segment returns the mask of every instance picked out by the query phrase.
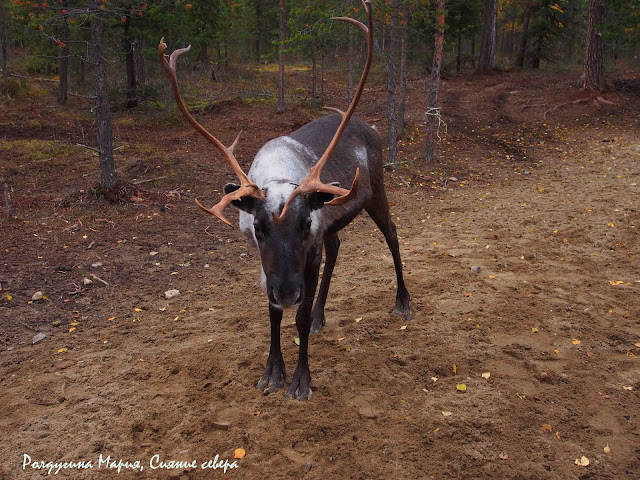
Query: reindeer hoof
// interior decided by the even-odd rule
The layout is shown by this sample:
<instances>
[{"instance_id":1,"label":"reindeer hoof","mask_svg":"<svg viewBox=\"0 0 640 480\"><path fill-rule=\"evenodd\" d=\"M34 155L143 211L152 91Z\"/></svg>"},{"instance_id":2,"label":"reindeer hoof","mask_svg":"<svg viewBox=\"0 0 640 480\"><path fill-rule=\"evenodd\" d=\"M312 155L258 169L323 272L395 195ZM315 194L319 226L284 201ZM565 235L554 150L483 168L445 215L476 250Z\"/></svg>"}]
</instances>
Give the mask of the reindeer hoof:
<instances>
[{"instance_id":1,"label":"reindeer hoof","mask_svg":"<svg viewBox=\"0 0 640 480\"><path fill-rule=\"evenodd\" d=\"M283 387L284 383L285 368L282 359L278 360L273 360L269 359L263 375L257 384L256 388L266 394Z\"/></svg>"},{"instance_id":2,"label":"reindeer hoof","mask_svg":"<svg viewBox=\"0 0 640 480\"><path fill-rule=\"evenodd\" d=\"M397 298L395 307L392 312L393 315L397 315L402 316L407 320L412 320L412 314L410 304L410 298L408 294L406 296L402 296Z\"/></svg>"},{"instance_id":3,"label":"reindeer hoof","mask_svg":"<svg viewBox=\"0 0 640 480\"><path fill-rule=\"evenodd\" d=\"M310 386L310 374L308 370L305 374L300 374L296 371L289 389L286 395L287 398L296 399L302 401L308 400L312 393Z\"/></svg>"},{"instance_id":4,"label":"reindeer hoof","mask_svg":"<svg viewBox=\"0 0 640 480\"><path fill-rule=\"evenodd\" d=\"M322 328L326 325L326 321L324 315L320 316L313 316L313 318L311 326L310 333L315 334L320 332Z\"/></svg>"}]
</instances>

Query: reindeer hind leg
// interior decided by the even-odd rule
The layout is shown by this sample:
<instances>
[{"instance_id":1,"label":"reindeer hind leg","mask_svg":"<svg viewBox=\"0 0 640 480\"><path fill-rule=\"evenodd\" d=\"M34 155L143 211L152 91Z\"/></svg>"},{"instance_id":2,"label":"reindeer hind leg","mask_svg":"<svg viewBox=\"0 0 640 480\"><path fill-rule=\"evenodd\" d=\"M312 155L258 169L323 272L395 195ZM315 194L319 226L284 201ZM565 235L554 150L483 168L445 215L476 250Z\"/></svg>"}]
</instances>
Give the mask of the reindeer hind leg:
<instances>
[{"instance_id":1,"label":"reindeer hind leg","mask_svg":"<svg viewBox=\"0 0 640 480\"><path fill-rule=\"evenodd\" d=\"M397 279L397 291L395 308L392 313L395 315L402 315L408 320L412 319L412 314L410 304L410 295L404 283L402 262L399 250L399 246L396 226L391 218L387 196L383 189L378 189L378 193L373 195L370 204L364 208L383 234L389 249L392 255Z\"/></svg>"}]
</instances>

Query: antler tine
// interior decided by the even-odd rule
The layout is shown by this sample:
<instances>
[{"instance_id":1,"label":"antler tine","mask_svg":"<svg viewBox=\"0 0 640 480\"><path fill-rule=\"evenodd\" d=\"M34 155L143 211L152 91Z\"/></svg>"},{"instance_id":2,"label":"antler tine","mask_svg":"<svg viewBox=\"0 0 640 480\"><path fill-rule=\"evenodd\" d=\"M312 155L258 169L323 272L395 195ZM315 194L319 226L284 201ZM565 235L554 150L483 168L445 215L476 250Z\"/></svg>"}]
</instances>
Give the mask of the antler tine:
<instances>
[{"instance_id":1,"label":"antler tine","mask_svg":"<svg viewBox=\"0 0 640 480\"><path fill-rule=\"evenodd\" d=\"M239 200L243 197L248 196L261 200L265 198L264 192L254 183L245 174L234 155L234 151L240 138L240 132L231 145L227 147L201 125L190 113L186 107L179 91L177 77L177 61L180 56L190 50L190 46L175 50L168 59L165 54L167 47L162 37L158 47L158 51L162 65L169 79L175 101L187 121L206 139L218 149L239 179L241 184L240 188L224 196L220 202L209 209L205 208L196 198L196 204L205 211L214 215L224 222L231 226L230 222L222 214L223 209L234 200Z\"/></svg>"},{"instance_id":2,"label":"antler tine","mask_svg":"<svg viewBox=\"0 0 640 480\"><path fill-rule=\"evenodd\" d=\"M334 151L360 99L371 66L373 54L373 24L371 0L360 0L367 15L368 27L359 21L349 17L331 17L335 20L345 21L356 26L366 34L368 49L367 60L358 86L351 103L346 112L330 107L323 108L337 112L341 117L341 122L325 152L314 166L310 168L308 176L290 195L279 217L274 214L274 219L281 222L289 207L297 195L304 195L316 191L341 195L326 204L333 205L339 205L355 197L357 193L359 178L359 168L357 170L350 190L322 183L320 179L320 174Z\"/></svg>"}]
</instances>

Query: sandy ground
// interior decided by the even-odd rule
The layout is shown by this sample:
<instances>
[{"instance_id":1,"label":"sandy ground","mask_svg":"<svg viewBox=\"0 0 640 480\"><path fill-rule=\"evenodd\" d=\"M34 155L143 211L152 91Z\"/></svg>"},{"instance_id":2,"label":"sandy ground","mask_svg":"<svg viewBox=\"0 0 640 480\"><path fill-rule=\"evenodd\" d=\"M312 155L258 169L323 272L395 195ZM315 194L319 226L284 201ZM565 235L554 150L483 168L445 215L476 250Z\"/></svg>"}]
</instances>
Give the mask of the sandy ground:
<instances>
[{"instance_id":1,"label":"sandy ground","mask_svg":"<svg viewBox=\"0 0 640 480\"><path fill-rule=\"evenodd\" d=\"M2 158L5 171L12 167L16 218L2 224L0 274L2 350L0 354L0 479L39 478L47 473L22 464L26 453L34 462L91 461L91 470L64 469L57 475L64 478L429 479L628 479L640 477L640 317L639 220L640 144L637 94L613 92L605 97L616 105L592 102L569 104L548 112L555 105L587 95L572 87L573 76L456 77L446 80L442 107L449 129L439 149L441 165L420 165L423 90L412 89L411 127L401 146L405 166L387 173L388 191L399 235L415 317L410 322L390 315L395 296L393 262L380 233L364 214L341 233L342 245L327 306L327 328L311 338L310 361L314 394L307 403L286 399L282 390L264 397L255 387L264 367L269 343L267 302L258 285L258 259L240 233L202 214L192 202L196 196L212 204L231 175L211 158L210 149L175 116L160 127L134 115L118 114L119 138L128 145L120 162L125 179L167 177L144 185L143 202L113 206L86 195L95 177L96 160L81 152L71 164L53 155L35 162L28 139L74 144L83 120L53 106L53 113L5 111ZM264 122L265 128L244 137L245 163L267 138L305 122L305 110L274 119L269 106L232 102L227 110L235 124ZM291 375L297 358L293 312L287 312L281 329L284 358ZM381 93L363 103L361 116L383 128ZM247 454L225 473L202 464L217 458L232 463L237 447ZM152 469L161 461L197 462L188 468ZM203 116L214 130L222 112ZM176 287L182 294L168 301L163 292ZM25 136L21 124L40 122ZM37 331L48 337L32 345ZM47 298L31 300L37 290ZM589 466L574 463L585 456Z\"/></svg>"}]
</instances>

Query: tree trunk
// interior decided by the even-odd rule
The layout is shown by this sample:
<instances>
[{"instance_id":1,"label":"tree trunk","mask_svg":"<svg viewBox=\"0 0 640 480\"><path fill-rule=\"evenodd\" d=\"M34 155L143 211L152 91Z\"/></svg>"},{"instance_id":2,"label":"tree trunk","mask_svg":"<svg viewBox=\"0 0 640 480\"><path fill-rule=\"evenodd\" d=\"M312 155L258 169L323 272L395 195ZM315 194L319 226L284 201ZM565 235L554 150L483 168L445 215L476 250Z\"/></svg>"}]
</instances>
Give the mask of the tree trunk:
<instances>
[{"instance_id":1,"label":"tree trunk","mask_svg":"<svg viewBox=\"0 0 640 480\"><path fill-rule=\"evenodd\" d=\"M0 32L0 58L1 70L3 78L7 78L9 74L7 67L7 55L6 40L4 32Z\"/></svg>"},{"instance_id":2,"label":"tree trunk","mask_svg":"<svg viewBox=\"0 0 640 480\"><path fill-rule=\"evenodd\" d=\"M317 37L314 31L312 41L312 96L310 104L312 108L318 108L317 83Z\"/></svg>"},{"instance_id":3,"label":"tree trunk","mask_svg":"<svg viewBox=\"0 0 640 480\"><path fill-rule=\"evenodd\" d=\"M146 85L146 72L144 58L142 51L144 46L144 36L139 36L133 45L134 57L135 72L135 76L137 80L138 85Z\"/></svg>"},{"instance_id":4,"label":"tree trunk","mask_svg":"<svg viewBox=\"0 0 640 480\"><path fill-rule=\"evenodd\" d=\"M483 22L484 28L482 38L478 69L478 73L485 73L494 69L496 65L496 29L497 7L497 0L485 0L483 10Z\"/></svg>"},{"instance_id":5,"label":"tree trunk","mask_svg":"<svg viewBox=\"0 0 640 480\"><path fill-rule=\"evenodd\" d=\"M124 31L122 42L125 58L126 82L126 92L127 100L125 104L125 108L133 108L138 105L137 92L137 86L133 44L130 37L130 18L131 12L129 11L125 17L125 22L123 23Z\"/></svg>"},{"instance_id":6,"label":"tree trunk","mask_svg":"<svg viewBox=\"0 0 640 480\"><path fill-rule=\"evenodd\" d=\"M8 13L4 4L0 4L0 66L3 78L7 78L9 74L7 67L7 48L6 44L8 35L6 21L7 23Z\"/></svg>"},{"instance_id":7,"label":"tree trunk","mask_svg":"<svg viewBox=\"0 0 640 480\"><path fill-rule=\"evenodd\" d=\"M395 91L396 87L396 67L397 43L397 32L399 13L399 2L392 5L393 11L391 19L388 61L388 80L387 84L388 100L388 129L389 155L388 162L395 166L397 162L397 127Z\"/></svg>"},{"instance_id":8,"label":"tree trunk","mask_svg":"<svg viewBox=\"0 0 640 480\"><path fill-rule=\"evenodd\" d=\"M460 73L461 69L461 60L462 40L462 36L461 31L457 33L456 55L456 72Z\"/></svg>"},{"instance_id":9,"label":"tree trunk","mask_svg":"<svg viewBox=\"0 0 640 480\"><path fill-rule=\"evenodd\" d=\"M535 51L531 61L531 67L534 69L539 69L542 55L543 51L544 41L544 33L540 33L535 43Z\"/></svg>"},{"instance_id":10,"label":"tree trunk","mask_svg":"<svg viewBox=\"0 0 640 480\"><path fill-rule=\"evenodd\" d=\"M530 20L533 3L531 0L525 0L522 31L522 36L518 56L516 62L516 66L523 67L525 58L528 38L528 28Z\"/></svg>"},{"instance_id":11,"label":"tree trunk","mask_svg":"<svg viewBox=\"0 0 640 480\"><path fill-rule=\"evenodd\" d=\"M408 18L409 12L408 5L404 3L402 11L402 22L401 52L400 67L399 98L397 112L398 131L401 135L405 128L405 115L406 93L408 70L407 58L408 42Z\"/></svg>"},{"instance_id":12,"label":"tree trunk","mask_svg":"<svg viewBox=\"0 0 640 480\"><path fill-rule=\"evenodd\" d=\"M100 185L107 189L114 187L118 181L113 154L113 138L107 86L106 64L104 57L104 23L103 10L100 9L99 0L91 0L90 11L93 15L91 22L91 40L94 83L94 93L96 100L95 112L98 129L97 143L99 155L101 176Z\"/></svg>"},{"instance_id":13,"label":"tree trunk","mask_svg":"<svg viewBox=\"0 0 640 480\"><path fill-rule=\"evenodd\" d=\"M348 30L348 94L348 100L347 104L350 105L354 95L354 37L353 32L350 27ZM353 1L350 2L351 7L353 7Z\"/></svg>"},{"instance_id":14,"label":"tree trunk","mask_svg":"<svg viewBox=\"0 0 640 480\"><path fill-rule=\"evenodd\" d=\"M285 22L285 0L280 0L280 21L279 25L280 35L279 58L279 70L278 93L278 101L277 112L280 113L284 112L285 108L285 90L284 81L285 67L284 44L286 39Z\"/></svg>"},{"instance_id":15,"label":"tree trunk","mask_svg":"<svg viewBox=\"0 0 640 480\"><path fill-rule=\"evenodd\" d=\"M70 36L70 29L68 21L68 16L66 13L62 15L62 23L61 40L64 46L62 48L59 60L59 84L57 100L61 105L65 105L67 102L69 67L69 49L68 45ZM64 0L61 5L61 9L66 9L68 5L68 0Z\"/></svg>"},{"instance_id":16,"label":"tree trunk","mask_svg":"<svg viewBox=\"0 0 640 480\"><path fill-rule=\"evenodd\" d=\"M438 93L441 67L443 59L444 30L445 24L445 0L437 0L437 23L433 61L432 67L428 100L426 145L425 154L425 160L431 163L434 159L434 150L440 116L437 107L437 97Z\"/></svg>"},{"instance_id":17,"label":"tree trunk","mask_svg":"<svg viewBox=\"0 0 640 480\"><path fill-rule=\"evenodd\" d=\"M603 41L601 29L604 17L604 6L601 0L590 0L589 15L589 21L587 33L585 53L582 77L582 88L587 90L596 91L602 91L604 84L603 57Z\"/></svg>"}]
</instances>

